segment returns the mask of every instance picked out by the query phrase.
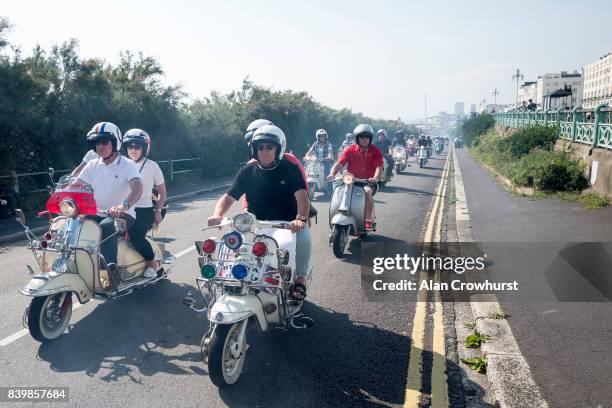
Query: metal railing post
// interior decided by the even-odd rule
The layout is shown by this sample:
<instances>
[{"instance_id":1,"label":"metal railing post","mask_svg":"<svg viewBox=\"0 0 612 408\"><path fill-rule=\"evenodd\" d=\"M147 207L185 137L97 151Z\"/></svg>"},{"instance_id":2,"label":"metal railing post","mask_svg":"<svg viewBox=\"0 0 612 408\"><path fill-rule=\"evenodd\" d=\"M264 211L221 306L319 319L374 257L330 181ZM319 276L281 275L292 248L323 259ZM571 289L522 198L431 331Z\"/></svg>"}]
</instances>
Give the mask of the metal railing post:
<instances>
[{"instance_id":1,"label":"metal railing post","mask_svg":"<svg viewBox=\"0 0 612 408\"><path fill-rule=\"evenodd\" d=\"M601 118L601 110L604 108L608 107L608 105L604 103L597 106L594 111L595 116L594 121L595 119L594 126L595 126L594 131L594 138L592 147L595 148L598 146L600 133L600 128L599 126Z\"/></svg>"},{"instance_id":2,"label":"metal railing post","mask_svg":"<svg viewBox=\"0 0 612 408\"><path fill-rule=\"evenodd\" d=\"M578 114L578 109L580 109L581 108L577 106L572 109L572 119L571 138L571 142L575 144L577 129Z\"/></svg>"},{"instance_id":3,"label":"metal railing post","mask_svg":"<svg viewBox=\"0 0 612 408\"><path fill-rule=\"evenodd\" d=\"M11 175L13 180L13 187L14 191L18 194L20 193L18 176L16 171L12 170L14 171L11 171Z\"/></svg>"},{"instance_id":4,"label":"metal railing post","mask_svg":"<svg viewBox=\"0 0 612 408\"><path fill-rule=\"evenodd\" d=\"M169 159L170 177L170 181L172 184L174 180L173 163L172 159Z\"/></svg>"}]
</instances>

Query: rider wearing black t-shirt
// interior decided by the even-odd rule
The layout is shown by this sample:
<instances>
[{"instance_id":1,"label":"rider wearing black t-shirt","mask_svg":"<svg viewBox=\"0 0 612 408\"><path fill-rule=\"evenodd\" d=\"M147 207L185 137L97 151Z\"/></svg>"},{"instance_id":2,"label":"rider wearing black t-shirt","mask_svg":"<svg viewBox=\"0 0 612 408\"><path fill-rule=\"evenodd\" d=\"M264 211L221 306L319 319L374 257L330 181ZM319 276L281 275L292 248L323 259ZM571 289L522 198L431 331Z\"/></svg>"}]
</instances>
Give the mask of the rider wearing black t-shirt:
<instances>
[{"instance_id":1,"label":"rider wearing black t-shirt","mask_svg":"<svg viewBox=\"0 0 612 408\"><path fill-rule=\"evenodd\" d=\"M237 200L245 193L248 204L249 212L253 213L258 220L293 221L298 213L297 202L294 195L297 191L307 188L298 167L282 158L274 169L264 169L256 162L248 164L239 170L227 194Z\"/></svg>"}]
</instances>

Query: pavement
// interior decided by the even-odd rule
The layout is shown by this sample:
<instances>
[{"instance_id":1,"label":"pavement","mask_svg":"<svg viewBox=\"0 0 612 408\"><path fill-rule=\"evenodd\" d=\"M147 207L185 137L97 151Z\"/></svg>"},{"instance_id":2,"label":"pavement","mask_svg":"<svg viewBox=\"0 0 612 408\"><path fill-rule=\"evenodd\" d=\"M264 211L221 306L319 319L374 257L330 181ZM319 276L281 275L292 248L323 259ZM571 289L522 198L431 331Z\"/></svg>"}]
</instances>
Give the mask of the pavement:
<instances>
[{"instance_id":1,"label":"pavement","mask_svg":"<svg viewBox=\"0 0 612 408\"><path fill-rule=\"evenodd\" d=\"M445 359L444 353L432 353L427 341L422 345L428 350L414 350L412 339L417 302L413 293L398 294L392 301L370 302L361 297L360 239L351 239L344 258L336 259L328 245L327 201L320 196L314 203L319 212L319 222L312 227L314 272L304 312L315 320L315 328L306 331L270 332L251 339L244 375L236 386L227 390L218 390L209 380L200 353L200 341L209 324L205 317L186 308L181 301L186 295L201 299L194 285L198 270L192 242L213 234L200 232L222 191L185 198L174 203L156 235L178 259L169 281L108 302L91 302L74 310L68 332L50 344L39 344L28 335L13 336L23 330L22 317L30 299L16 293L18 286L26 277L25 264L33 262L32 256L23 245L0 247L0 364L0 386L70 386L70 406L106 407L127 406L286 407L401 407L409 393L408 376L411 355L423 355L423 377L432 371L432 364L456 366L456 362ZM445 162L444 157L435 157L426 168L409 167L376 196L378 212L378 230L367 241L385 243L421 241ZM463 407L461 392L450 388L451 406ZM431 381L421 381L426 394L432 392ZM446 396L437 394L438 401L446 400ZM427 333L434 324L428 320Z\"/></svg>"},{"instance_id":2,"label":"pavement","mask_svg":"<svg viewBox=\"0 0 612 408\"><path fill-rule=\"evenodd\" d=\"M536 199L516 196L506 191L476 163L466 151L457 149L457 157L461 167L469 214L469 227L474 239L485 253L494 254L496 263L490 268L491 276L519 280L522 289L517 293L499 294L499 301L510 317L506 320L517 344L502 346L507 350L518 348L549 407L612 407L612 322L612 304L602 294L609 293L610 256L612 252L612 207L586 211L580 204L554 198ZM565 253L578 245L587 247L597 263L590 263L583 255L578 263ZM589 283L577 272L583 269L594 273L603 266L607 269L599 287L596 280ZM521 387L515 387L514 392L521 392Z\"/></svg>"}]
</instances>

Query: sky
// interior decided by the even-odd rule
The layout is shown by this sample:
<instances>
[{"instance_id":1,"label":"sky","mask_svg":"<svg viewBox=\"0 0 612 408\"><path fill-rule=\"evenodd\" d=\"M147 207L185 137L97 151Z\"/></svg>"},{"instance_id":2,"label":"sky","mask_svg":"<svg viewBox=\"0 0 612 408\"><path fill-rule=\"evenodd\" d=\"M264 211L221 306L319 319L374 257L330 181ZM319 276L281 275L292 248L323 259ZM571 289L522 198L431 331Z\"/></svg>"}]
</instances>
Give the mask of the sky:
<instances>
[{"instance_id":1,"label":"sky","mask_svg":"<svg viewBox=\"0 0 612 408\"><path fill-rule=\"evenodd\" d=\"M239 89L245 76L257 84L279 90L307 91L319 102L337 109L346 107L376 118L413 120L424 116L426 93L428 114L453 111L455 102L464 101L467 111L471 103L493 103L493 90L498 89L497 103L513 103L516 96L516 83L511 77L518 67L525 76L524 80L534 80L543 73L578 70L612 50L612 33L609 29L612 16L612 2L605 0L472 1L354 0L319 1L273 0L266 1L142 0L95 2L62 0L54 1L3 1L0 16L8 17L13 27L8 39L27 55L37 43L48 49L54 44L76 37L82 58L97 57L116 64L122 49L154 57L162 64L167 84L181 84L191 98L205 97L213 90L225 93Z\"/></svg>"}]
</instances>

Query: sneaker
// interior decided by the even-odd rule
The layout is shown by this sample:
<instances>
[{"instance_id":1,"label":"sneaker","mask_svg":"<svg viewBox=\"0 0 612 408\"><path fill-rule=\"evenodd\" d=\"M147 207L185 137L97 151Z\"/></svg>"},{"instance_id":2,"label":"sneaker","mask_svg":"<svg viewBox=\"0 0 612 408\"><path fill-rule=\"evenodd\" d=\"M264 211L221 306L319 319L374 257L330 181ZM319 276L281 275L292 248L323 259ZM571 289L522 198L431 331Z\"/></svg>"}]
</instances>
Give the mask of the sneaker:
<instances>
[{"instance_id":1,"label":"sneaker","mask_svg":"<svg viewBox=\"0 0 612 408\"><path fill-rule=\"evenodd\" d=\"M367 230L371 230L372 228L372 221L368 219L365 219L364 224L365 229Z\"/></svg>"},{"instance_id":2,"label":"sneaker","mask_svg":"<svg viewBox=\"0 0 612 408\"><path fill-rule=\"evenodd\" d=\"M154 268L150 267L147 267L143 274L144 277L147 278L152 278L157 276L157 274Z\"/></svg>"}]
</instances>

